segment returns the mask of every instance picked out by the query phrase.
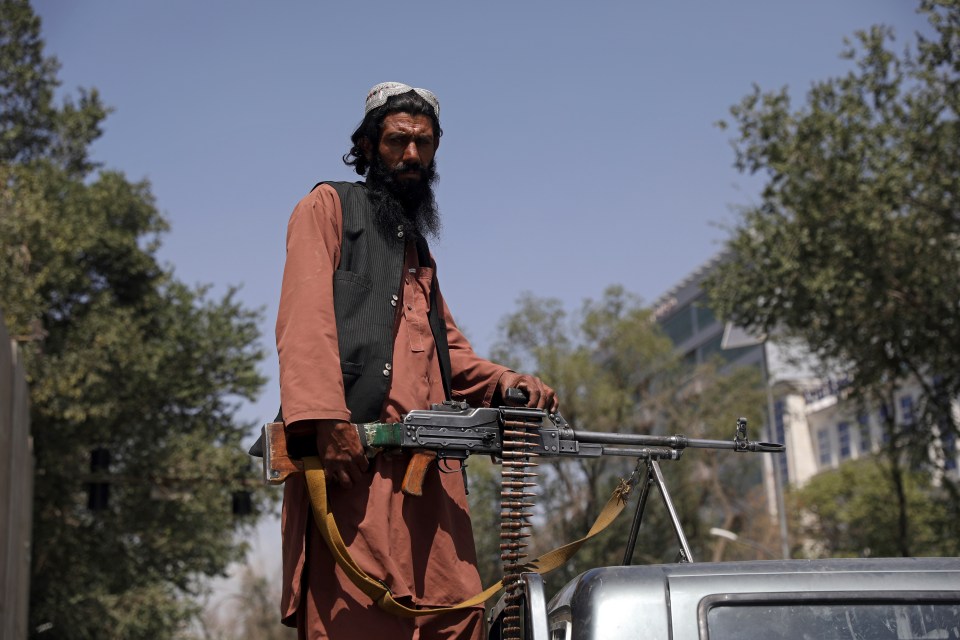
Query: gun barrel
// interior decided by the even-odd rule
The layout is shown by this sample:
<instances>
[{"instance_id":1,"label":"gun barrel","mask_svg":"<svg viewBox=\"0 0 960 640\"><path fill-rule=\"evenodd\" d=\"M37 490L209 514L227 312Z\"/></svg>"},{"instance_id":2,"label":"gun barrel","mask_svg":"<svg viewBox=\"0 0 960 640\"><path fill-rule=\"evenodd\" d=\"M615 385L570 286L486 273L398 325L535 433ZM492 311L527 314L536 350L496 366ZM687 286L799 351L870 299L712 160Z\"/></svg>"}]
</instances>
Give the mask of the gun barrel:
<instances>
[{"instance_id":1,"label":"gun barrel","mask_svg":"<svg viewBox=\"0 0 960 640\"><path fill-rule=\"evenodd\" d=\"M758 442L746 440L738 440L726 441L703 439L688 439L688 446L692 448L727 449L731 449L735 451L768 452L773 453L785 451L785 445L778 443L774 443Z\"/></svg>"},{"instance_id":2,"label":"gun barrel","mask_svg":"<svg viewBox=\"0 0 960 640\"><path fill-rule=\"evenodd\" d=\"M680 436L659 436L639 434L600 432L570 429L571 439L584 443L629 446L657 446L678 449L686 447L687 438Z\"/></svg>"},{"instance_id":3,"label":"gun barrel","mask_svg":"<svg viewBox=\"0 0 960 640\"><path fill-rule=\"evenodd\" d=\"M776 443L771 443L731 440L727 441L721 440L688 438L682 435L664 436L637 434L598 432L571 429L572 437L577 441L583 443L626 446L642 446L665 447L678 450L686 448L728 449L738 451L773 452L780 452L784 450L784 445Z\"/></svg>"}]
</instances>

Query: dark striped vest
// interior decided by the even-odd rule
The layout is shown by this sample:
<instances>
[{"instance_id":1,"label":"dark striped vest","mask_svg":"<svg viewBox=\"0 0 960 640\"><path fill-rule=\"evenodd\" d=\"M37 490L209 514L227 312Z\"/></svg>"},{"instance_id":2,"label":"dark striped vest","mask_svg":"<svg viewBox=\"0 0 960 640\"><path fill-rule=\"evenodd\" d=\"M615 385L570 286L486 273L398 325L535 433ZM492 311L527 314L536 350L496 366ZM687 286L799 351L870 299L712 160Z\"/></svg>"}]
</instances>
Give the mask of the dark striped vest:
<instances>
[{"instance_id":1,"label":"dark striped vest","mask_svg":"<svg viewBox=\"0 0 960 640\"><path fill-rule=\"evenodd\" d=\"M335 189L340 199L343 215L340 263L333 277L334 307L346 403L354 423L370 422L378 419L389 388L393 370L394 328L403 275L405 240L402 229L381 232L374 221L374 211L364 182L325 182ZM431 287L429 321L435 342L446 398L450 398L450 361L445 324L440 314L436 297L437 283L435 274ZM429 265L429 251L425 240L419 238L417 247L420 265Z\"/></svg>"}]
</instances>

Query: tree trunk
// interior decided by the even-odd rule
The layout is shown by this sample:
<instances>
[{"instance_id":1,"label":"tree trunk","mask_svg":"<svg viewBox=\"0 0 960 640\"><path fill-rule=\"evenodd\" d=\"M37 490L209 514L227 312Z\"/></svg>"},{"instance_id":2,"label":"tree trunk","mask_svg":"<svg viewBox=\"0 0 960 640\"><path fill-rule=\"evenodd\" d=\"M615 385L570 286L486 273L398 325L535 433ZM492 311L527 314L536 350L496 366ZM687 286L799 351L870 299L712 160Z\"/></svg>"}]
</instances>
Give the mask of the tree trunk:
<instances>
[{"instance_id":1,"label":"tree trunk","mask_svg":"<svg viewBox=\"0 0 960 640\"><path fill-rule=\"evenodd\" d=\"M884 423L883 427L888 435L888 442L885 450L889 465L890 479L896 495L898 513L897 526L897 543L901 556L910 558L909 522L904 473L900 448L901 435L896 425L896 385L888 388L882 400L887 409L884 413Z\"/></svg>"}]
</instances>

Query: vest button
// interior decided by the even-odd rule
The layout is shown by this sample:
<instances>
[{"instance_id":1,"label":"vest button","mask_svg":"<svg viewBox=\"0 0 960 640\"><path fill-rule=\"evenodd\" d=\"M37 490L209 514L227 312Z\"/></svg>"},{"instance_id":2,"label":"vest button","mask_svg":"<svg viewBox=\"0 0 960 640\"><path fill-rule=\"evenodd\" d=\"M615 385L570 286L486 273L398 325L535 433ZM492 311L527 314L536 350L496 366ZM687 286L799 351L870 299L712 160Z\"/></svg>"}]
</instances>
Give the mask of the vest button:
<instances>
[{"instance_id":1,"label":"vest button","mask_svg":"<svg viewBox=\"0 0 960 640\"><path fill-rule=\"evenodd\" d=\"M397 234L398 239L399 238L403 238L404 237L404 233L403 231L399 231Z\"/></svg>"},{"instance_id":2,"label":"vest button","mask_svg":"<svg viewBox=\"0 0 960 640\"><path fill-rule=\"evenodd\" d=\"M383 375L388 377L390 375L390 371L386 369L385 368L382 372Z\"/></svg>"},{"instance_id":3,"label":"vest button","mask_svg":"<svg viewBox=\"0 0 960 640\"><path fill-rule=\"evenodd\" d=\"M397 305L397 300L391 300L390 303L392 306L396 307Z\"/></svg>"},{"instance_id":4,"label":"vest button","mask_svg":"<svg viewBox=\"0 0 960 640\"><path fill-rule=\"evenodd\" d=\"M384 364L385 369L389 371L390 370L392 369L392 364L388 362Z\"/></svg>"}]
</instances>

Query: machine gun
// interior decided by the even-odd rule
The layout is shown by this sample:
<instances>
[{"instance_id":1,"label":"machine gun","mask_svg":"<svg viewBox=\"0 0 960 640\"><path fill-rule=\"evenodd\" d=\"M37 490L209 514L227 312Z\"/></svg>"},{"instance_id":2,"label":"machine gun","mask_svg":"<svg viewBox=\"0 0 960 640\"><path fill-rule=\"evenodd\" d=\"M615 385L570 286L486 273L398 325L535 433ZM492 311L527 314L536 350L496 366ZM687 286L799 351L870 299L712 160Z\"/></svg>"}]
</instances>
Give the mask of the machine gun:
<instances>
[{"instance_id":1,"label":"machine gun","mask_svg":"<svg viewBox=\"0 0 960 640\"><path fill-rule=\"evenodd\" d=\"M428 409L410 411L400 423L369 423L356 425L359 438L369 458L385 450L408 449L414 452L402 487L405 493L419 496L427 467L436 459L441 472L461 472L469 455L488 454L501 463L501 559L503 563L505 594L494 612L503 638L520 638L524 583L520 576L538 562L525 563L524 541L530 534L536 472L538 457L595 457L610 455L636 458L638 463L629 479L622 481L610 502L624 501L633 486L643 481L640 495L622 564L630 564L650 488L656 485L665 504L677 538L680 562L693 562L693 556L663 478L659 460L678 460L686 448L720 449L738 452L782 452L785 445L748 440L745 419L737 419L735 437L730 441L689 438L682 435L665 436L596 432L572 428L560 414L527 407L472 408L462 402L448 401ZM276 422L263 427L263 461L265 481L272 484L282 484L291 474L304 470L299 458L316 454L313 438L289 440L282 423ZM507 401L523 401L523 397L508 389ZM587 538L600 532L596 524ZM539 564L536 570L550 570Z\"/></svg>"},{"instance_id":2,"label":"machine gun","mask_svg":"<svg viewBox=\"0 0 960 640\"><path fill-rule=\"evenodd\" d=\"M360 441L369 458L390 449L409 449L420 453L431 452L429 459L436 458L443 472L457 472L470 455L485 454L502 461L509 469L518 460L543 456L578 457L622 456L650 460L678 460L685 448L727 449L739 452L782 452L784 445L751 441L746 436L746 419L737 420L737 431L732 441L689 438L683 435L663 436L598 432L572 429L559 413L523 407L473 408L462 402L447 401L428 410L413 410L399 423L364 423L356 425ZM289 475L304 470L298 459L312 453L309 442L301 441L289 447L283 423L275 422L263 427L263 461L265 482L282 485ZM418 485L408 481L405 492L419 496ZM451 461L462 463L456 468L452 468Z\"/></svg>"}]
</instances>

